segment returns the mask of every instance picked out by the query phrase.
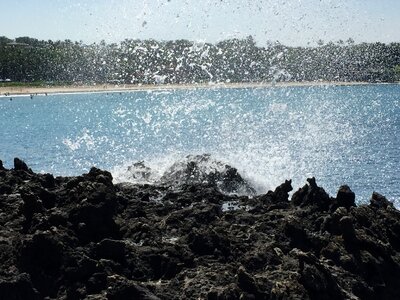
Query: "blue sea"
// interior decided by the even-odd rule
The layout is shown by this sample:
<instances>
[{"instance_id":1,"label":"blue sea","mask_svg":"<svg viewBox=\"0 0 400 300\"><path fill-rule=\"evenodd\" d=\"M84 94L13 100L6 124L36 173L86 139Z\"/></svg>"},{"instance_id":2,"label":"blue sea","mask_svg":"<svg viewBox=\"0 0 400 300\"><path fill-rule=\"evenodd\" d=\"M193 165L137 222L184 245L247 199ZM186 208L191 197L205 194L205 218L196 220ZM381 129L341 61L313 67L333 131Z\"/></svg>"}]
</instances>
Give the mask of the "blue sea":
<instances>
[{"instance_id":1,"label":"blue sea","mask_svg":"<svg viewBox=\"0 0 400 300\"><path fill-rule=\"evenodd\" d=\"M261 193L274 188L286 179L292 179L295 190L304 185L307 177L316 176L318 184L334 197L340 185L348 184L355 193L358 203L368 202L374 190L400 205L400 85L392 84L383 85L243 88L214 88L75 94L40 95L31 97L0 97L0 158L6 167L11 168L14 156L21 158L36 172L48 172L57 175L77 175L86 172L93 166L110 170L116 182L130 180L127 171L128 166L141 160L160 176L166 168L190 154L209 153L215 159L235 167Z\"/></svg>"}]
</instances>

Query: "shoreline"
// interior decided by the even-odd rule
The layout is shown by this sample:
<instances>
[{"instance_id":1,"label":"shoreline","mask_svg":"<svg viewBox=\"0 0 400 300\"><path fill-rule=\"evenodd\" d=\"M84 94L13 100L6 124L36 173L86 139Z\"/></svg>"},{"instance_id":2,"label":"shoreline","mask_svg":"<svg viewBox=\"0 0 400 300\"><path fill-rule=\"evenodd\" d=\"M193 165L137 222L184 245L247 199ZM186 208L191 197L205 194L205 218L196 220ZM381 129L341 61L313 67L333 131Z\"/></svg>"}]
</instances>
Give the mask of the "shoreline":
<instances>
[{"instance_id":1,"label":"shoreline","mask_svg":"<svg viewBox=\"0 0 400 300\"><path fill-rule=\"evenodd\" d=\"M27 86L20 86L16 87L12 86L8 87L0 87L0 97L5 97L27 95L33 95L42 94L40 95L59 94L86 93L117 92L123 92L161 90L174 90L197 89L203 89L208 88L212 89L219 88L257 88L280 87L290 87L335 86L350 86L376 84L377 83L361 82L330 82L323 81L319 82L283 82L273 83L269 82L253 83L210 83L188 84L162 84L158 85L148 84L144 85L138 84L127 84L115 85L111 84L91 85L54 86L33 87Z\"/></svg>"},{"instance_id":2,"label":"shoreline","mask_svg":"<svg viewBox=\"0 0 400 300\"><path fill-rule=\"evenodd\" d=\"M313 177L307 179L305 185L289 197L294 186L287 180L266 194L254 196L241 196L221 191L213 175L207 175L209 180L192 181L191 173L170 174L164 185L114 184L111 173L94 167L87 173L72 177L55 177L51 174L35 174L24 161L14 157L14 169L5 169L0 159L0 200L2 204L0 223L4 225L1 231L0 292L0 299L274 299L400 299L400 231L400 212L382 195L373 192L369 204L356 205L354 192L346 185L341 186L334 197L329 196ZM229 189L245 183L238 172L216 173L224 179L224 187Z\"/></svg>"}]
</instances>

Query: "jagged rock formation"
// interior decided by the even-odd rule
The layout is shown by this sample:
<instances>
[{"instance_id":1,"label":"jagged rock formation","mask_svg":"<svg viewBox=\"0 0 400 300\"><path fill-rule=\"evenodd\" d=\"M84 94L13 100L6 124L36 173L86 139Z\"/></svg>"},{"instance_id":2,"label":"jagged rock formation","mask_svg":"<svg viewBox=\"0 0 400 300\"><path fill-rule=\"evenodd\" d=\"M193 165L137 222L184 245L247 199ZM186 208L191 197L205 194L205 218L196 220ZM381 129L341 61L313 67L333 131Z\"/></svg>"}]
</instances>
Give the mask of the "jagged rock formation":
<instances>
[{"instance_id":1,"label":"jagged rock formation","mask_svg":"<svg viewBox=\"0 0 400 300\"><path fill-rule=\"evenodd\" d=\"M292 188L290 180L264 195L250 197L224 194L217 185L187 181L176 188L172 185L145 185L113 184L111 173L94 168L87 174L75 177L54 177L49 174L35 174L21 160L15 160L15 168L7 171L0 162L0 299L400 299L400 214L385 197L374 192L370 205L355 205L354 194L348 186L341 186L335 199L328 196L313 177L288 200ZM224 204L230 202L238 203L233 209L224 209Z\"/></svg>"}]
</instances>

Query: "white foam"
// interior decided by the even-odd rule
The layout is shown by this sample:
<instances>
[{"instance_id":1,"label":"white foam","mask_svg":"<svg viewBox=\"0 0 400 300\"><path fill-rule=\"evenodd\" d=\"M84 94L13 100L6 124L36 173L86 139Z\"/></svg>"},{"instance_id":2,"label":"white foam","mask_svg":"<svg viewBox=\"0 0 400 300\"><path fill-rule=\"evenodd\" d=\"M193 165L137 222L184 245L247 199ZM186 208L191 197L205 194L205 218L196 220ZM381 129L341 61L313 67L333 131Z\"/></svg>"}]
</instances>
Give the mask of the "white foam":
<instances>
[{"instance_id":1,"label":"white foam","mask_svg":"<svg viewBox=\"0 0 400 300\"><path fill-rule=\"evenodd\" d=\"M151 169L150 176L147 178L133 178L131 173L127 169L139 161L127 161L121 165L116 166L112 168L111 172L113 176L115 183L130 182L130 183L145 184L145 183L152 184L157 183L168 168L169 168L178 160L183 158L183 156L178 154L171 154L160 157L150 157L144 161L143 161L146 166Z\"/></svg>"}]
</instances>

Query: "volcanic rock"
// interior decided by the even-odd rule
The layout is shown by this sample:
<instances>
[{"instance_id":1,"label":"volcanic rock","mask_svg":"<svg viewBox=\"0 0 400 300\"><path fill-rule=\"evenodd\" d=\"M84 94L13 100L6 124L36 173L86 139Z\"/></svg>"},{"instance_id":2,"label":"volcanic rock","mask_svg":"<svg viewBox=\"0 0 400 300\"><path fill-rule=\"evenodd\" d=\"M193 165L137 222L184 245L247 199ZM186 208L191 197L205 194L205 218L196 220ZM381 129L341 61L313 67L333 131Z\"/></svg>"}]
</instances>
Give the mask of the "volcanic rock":
<instances>
[{"instance_id":1,"label":"volcanic rock","mask_svg":"<svg viewBox=\"0 0 400 300\"><path fill-rule=\"evenodd\" d=\"M212 159L210 155L206 154L193 156L189 155L183 160L175 163L167 170L165 172L161 179L162 184L176 186L174 187L185 185L204 185L214 187L226 193L249 194L255 194L255 190L250 185L238 172L237 169Z\"/></svg>"},{"instance_id":2,"label":"volcanic rock","mask_svg":"<svg viewBox=\"0 0 400 300\"><path fill-rule=\"evenodd\" d=\"M14 169L17 170L23 170L21 171L31 172L31 171L26 164L26 163L18 158L15 158L14 161Z\"/></svg>"},{"instance_id":3,"label":"volcanic rock","mask_svg":"<svg viewBox=\"0 0 400 300\"><path fill-rule=\"evenodd\" d=\"M337 203L338 206L342 206L349 209L351 207L357 206L355 204L355 195L347 185L344 185L340 187L337 193L336 199Z\"/></svg>"},{"instance_id":4,"label":"volcanic rock","mask_svg":"<svg viewBox=\"0 0 400 300\"><path fill-rule=\"evenodd\" d=\"M392 203L386 199L386 197L374 191L370 200L370 205L373 207L386 209L387 207L393 208L393 203Z\"/></svg>"},{"instance_id":5,"label":"volcanic rock","mask_svg":"<svg viewBox=\"0 0 400 300\"><path fill-rule=\"evenodd\" d=\"M221 164L206 171L202 168L209 163L207 156L199 156L177 164L160 182L152 184L113 184L111 173L95 168L80 176L55 178L50 174L34 174L23 161L16 159L15 169L0 169L0 299L265 299L400 299L400 213L384 196L374 193L369 205L355 202L355 195L348 186L340 187L336 197L330 197L312 178L289 199L289 193L292 189L291 181L287 180L274 190L262 195L252 194L253 190L235 169ZM247 190L251 195L237 192Z\"/></svg>"}]
</instances>

